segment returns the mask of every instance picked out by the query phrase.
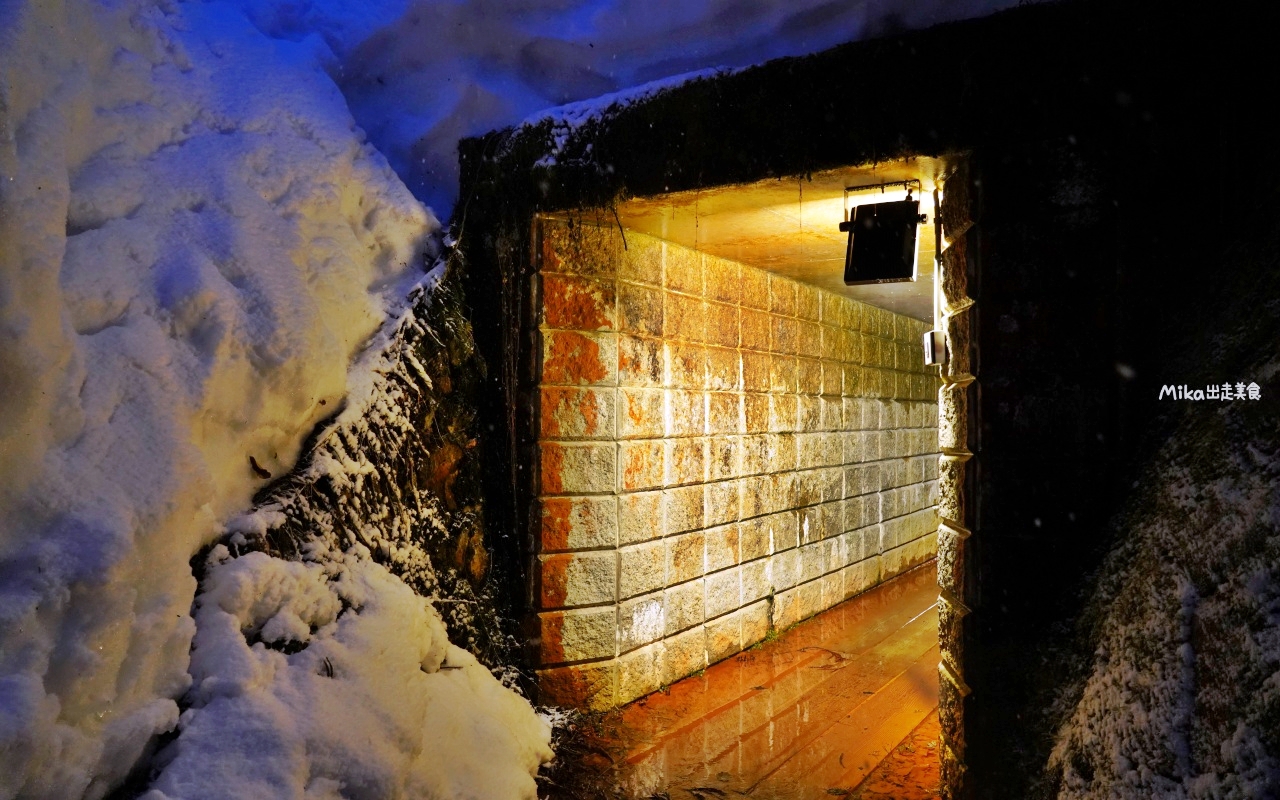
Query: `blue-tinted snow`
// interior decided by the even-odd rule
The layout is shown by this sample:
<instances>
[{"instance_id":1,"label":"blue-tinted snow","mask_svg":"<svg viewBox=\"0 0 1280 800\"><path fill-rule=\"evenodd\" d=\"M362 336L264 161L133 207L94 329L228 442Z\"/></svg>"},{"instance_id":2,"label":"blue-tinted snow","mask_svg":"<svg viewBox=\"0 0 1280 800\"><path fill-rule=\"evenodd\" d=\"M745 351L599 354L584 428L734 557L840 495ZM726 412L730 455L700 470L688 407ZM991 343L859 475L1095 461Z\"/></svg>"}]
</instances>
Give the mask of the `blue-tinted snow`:
<instances>
[{"instance_id":1,"label":"blue-tinted snow","mask_svg":"<svg viewBox=\"0 0 1280 800\"><path fill-rule=\"evenodd\" d=\"M268 35L296 40L311 31L323 37L338 58L330 69L347 98L356 119L413 192L443 219L450 213L457 191L457 140L516 124L541 110L614 93L642 84L718 67L741 68L783 56L809 54L849 41L991 13L1017 4L1017 0L801 0L786 3L719 0L380 0L371 3L353 0L225 0L237 5Z\"/></svg>"}]
</instances>

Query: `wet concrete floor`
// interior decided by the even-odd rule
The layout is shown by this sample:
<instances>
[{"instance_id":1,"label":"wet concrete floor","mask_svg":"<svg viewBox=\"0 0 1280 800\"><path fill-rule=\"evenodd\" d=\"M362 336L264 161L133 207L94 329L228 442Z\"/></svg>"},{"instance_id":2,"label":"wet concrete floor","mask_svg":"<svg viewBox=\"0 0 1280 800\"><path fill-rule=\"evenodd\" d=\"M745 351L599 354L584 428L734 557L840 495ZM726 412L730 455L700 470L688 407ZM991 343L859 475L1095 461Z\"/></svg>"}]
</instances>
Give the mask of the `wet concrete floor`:
<instances>
[{"instance_id":1,"label":"wet concrete floor","mask_svg":"<svg viewBox=\"0 0 1280 800\"><path fill-rule=\"evenodd\" d=\"M840 796L910 800L937 797L937 589L935 568L931 562L795 626L775 639L719 663L604 718L599 729L603 749L608 755L615 791L630 798L747 797L763 800Z\"/></svg>"}]
</instances>

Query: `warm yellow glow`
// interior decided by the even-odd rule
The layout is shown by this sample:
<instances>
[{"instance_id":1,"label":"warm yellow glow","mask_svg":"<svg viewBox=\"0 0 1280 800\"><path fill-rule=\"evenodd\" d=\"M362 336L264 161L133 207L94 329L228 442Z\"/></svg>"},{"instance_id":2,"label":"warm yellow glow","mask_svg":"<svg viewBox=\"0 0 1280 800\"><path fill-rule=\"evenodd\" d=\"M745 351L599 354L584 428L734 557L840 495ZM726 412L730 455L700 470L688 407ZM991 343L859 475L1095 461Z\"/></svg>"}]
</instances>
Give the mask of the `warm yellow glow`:
<instances>
[{"instance_id":1,"label":"warm yellow glow","mask_svg":"<svg viewBox=\"0 0 1280 800\"><path fill-rule=\"evenodd\" d=\"M857 191L849 194L848 200L849 218L853 214L852 209L861 205L903 201L907 199L908 194L906 190L898 187L894 187L883 190L878 189ZM932 216L931 211L927 207L921 192L912 191L911 198L921 202L922 213L927 213Z\"/></svg>"},{"instance_id":2,"label":"warm yellow glow","mask_svg":"<svg viewBox=\"0 0 1280 800\"><path fill-rule=\"evenodd\" d=\"M767 180L628 200L617 208L620 226L709 254L750 265L917 318L929 318L931 311L930 288L934 245L932 192L938 175L946 173L945 161L923 158L824 171L801 177ZM850 193L846 206L845 187L906 180L918 179L922 185L913 192L930 221L919 230L916 282L852 287L843 285L843 266L847 235L839 230L847 209L860 204L904 200L907 192L903 186Z\"/></svg>"}]
</instances>

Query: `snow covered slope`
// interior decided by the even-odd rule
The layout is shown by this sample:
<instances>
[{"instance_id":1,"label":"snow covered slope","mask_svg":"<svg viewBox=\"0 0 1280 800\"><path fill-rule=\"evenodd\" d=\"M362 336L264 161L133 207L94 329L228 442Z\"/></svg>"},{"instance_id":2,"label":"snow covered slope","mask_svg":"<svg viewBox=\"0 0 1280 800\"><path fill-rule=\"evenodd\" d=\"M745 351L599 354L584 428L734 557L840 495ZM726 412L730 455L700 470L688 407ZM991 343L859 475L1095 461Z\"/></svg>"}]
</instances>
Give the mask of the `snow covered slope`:
<instances>
[{"instance_id":1,"label":"snow covered slope","mask_svg":"<svg viewBox=\"0 0 1280 800\"><path fill-rule=\"evenodd\" d=\"M1018 0L790 0L786 2L743 2L735 0L328 0L226 0L238 4L265 34L289 40L320 33L338 57L331 70L348 99L356 119L414 192L444 216L450 212L458 190L456 142L461 138L516 124L538 110L590 98L677 75L717 67L741 68L783 56L809 54L849 41L987 14L1016 5Z\"/></svg>"},{"instance_id":2,"label":"snow covered slope","mask_svg":"<svg viewBox=\"0 0 1280 800\"><path fill-rule=\"evenodd\" d=\"M414 199L357 130L341 94L319 65L329 51L317 36L291 43L266 39L236 12L222 6L78 0L13 0L0 5L0 798L101 796L137 762L151 736L175 726L178 697L188 688L194 582L188 560L265 481L291 466L305 435L345 392L349 361L420 273L436 220Z\"/></svg>"},{"instance_id":3,"label":"snow covered slope","mask_svg":"<svg viewBox=\"0 0 1280 800\"><path fill-rule=\"evenodd\" d=\"M1091 649L1080 683L1065 689L1066 707L1047 770L1059 798L1274 798L1280 783L1280 587L1280 431L1273 401L1194 404L1144 477L1129 513L1120 519L1120 542L1104 567L1085 617ZM1270 386L1280 366L1275 360L1242 373Z\"/></svg>"}]
</instances>

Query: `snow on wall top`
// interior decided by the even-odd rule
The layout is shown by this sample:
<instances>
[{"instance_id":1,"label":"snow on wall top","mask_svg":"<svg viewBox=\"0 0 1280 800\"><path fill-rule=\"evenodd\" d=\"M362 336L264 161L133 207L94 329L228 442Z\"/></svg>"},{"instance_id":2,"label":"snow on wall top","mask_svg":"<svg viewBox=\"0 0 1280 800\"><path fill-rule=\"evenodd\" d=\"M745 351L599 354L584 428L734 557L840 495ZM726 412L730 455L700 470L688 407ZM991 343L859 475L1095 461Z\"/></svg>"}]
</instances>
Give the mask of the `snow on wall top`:
<instances>
[{"instance_id":1,"label":"snow on wall top","mask_svg":"<svg viewBox=\"0 0 1280 800\"><path fill-rule=\"evenodd\" d=\"M550 121L552 140L550 152L536 162L535 166L549 167L554 165L573 134L589 121L602 119L617 111L694 81L714 78L732 74L737 71L726 67L719 67L696 71L658 80L620 91L608 93L595 98L567 104L533 114L521 122L519 127L536 127Z\"/></svg>"}]
</instances>

